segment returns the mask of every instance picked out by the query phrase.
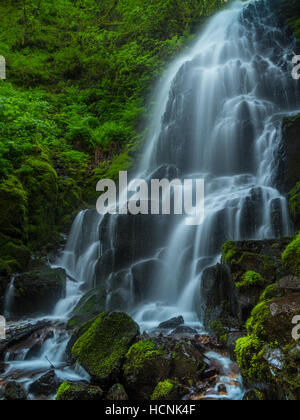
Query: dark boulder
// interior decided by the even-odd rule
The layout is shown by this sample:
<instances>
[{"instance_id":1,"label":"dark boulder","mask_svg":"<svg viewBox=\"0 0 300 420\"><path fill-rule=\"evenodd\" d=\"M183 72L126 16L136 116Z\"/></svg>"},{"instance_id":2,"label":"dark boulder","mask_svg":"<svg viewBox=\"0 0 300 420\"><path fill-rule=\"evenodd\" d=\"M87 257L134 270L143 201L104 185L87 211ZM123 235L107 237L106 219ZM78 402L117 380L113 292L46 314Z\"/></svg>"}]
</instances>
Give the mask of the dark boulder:
<instances>
[{"instance_id":1,"label":"dark boulder","mask_svg":"<svg viewBox=\"0 0 300 420\"><path fill-rule=\"evenodd\" d=\"M92 319L96 316L105 311L106 305L106 289L103 287L99 287L96 289L94 289L86 293L80 300L70 315L70 319L68 323L68 328L78 327L88 321Z\"/></svg>"},{"instance_id":2,"label":"dark boulder","mask_svg":"<svg viewBox=\"0 0 300 420\"><path fill-rule=\"evenodd\" d=\"M200 292L201 300L201 305L199 309L199 314L203 320L205 328L210 329L210 324L221 319L225 323L230 321L230 318L233 318L237 316L237 303L234 289L228 269L223 264L217 264L216 266L210 267L203 272Z\"/></svg>"},{"instance_id":3,"label":"dark boulder","mask_svg":"<svg viewBox=\"0 0 300 420\"><path fill-rule=\"evenodd\" d=\"M14 381L10 382L9 382L5 385L4 392L4 399L7 400L15 401L19 400L22 401L27 400L27 395L22 385Z\"/></svg>"},{"instance_id":4,"label":"dark boulder","mask_svg":"<svg viewBox=\"0 0 300 420\"><path fill-rule=\"evenodd\" d=\"M160 329L173 329L183 324L184 324L184 320L182 316L178 316L180 317L175 317L167 321L160 323L158 327Z\"/></svg>"},{"instance_id":5,"label":"dark boulder","mask_svg":"<svg viewBox=\"0 0 300 420\"><path fill-rule=\"evenodd\" d=\"M54 370L51 370L31 384L29 388L29 393L32 394L39 396L48 396L56 394L57 391L60 386L63 382L63 381L59 379L56 375Z\"/></svg>"},{"instance_id":6,"label":"dark boulder","mask_svg":"<svg viewBox=\"0 0 300 420\"><path fill-rule=\"evenodd\" d=\"M16 276L14 283L14 294L11 312L15 315L20 316L30 315L38 313L44 314L52 311L59 300L65 296L66 290L66 272L62 269L58 269L44 268L44 269L33 271Z\"/></svg>"},{"instance_id":7,"label":"dark boulder","mask_svg":"<svg viewBox=\"0 0 300 420\"><path fill-rule=\"evenodd\" d=\"M119 384L114 384L109 390L106 397L106 400L111 401L125 401L129 399L127 394L123 385Z\"/></svg>"}]
</instances>

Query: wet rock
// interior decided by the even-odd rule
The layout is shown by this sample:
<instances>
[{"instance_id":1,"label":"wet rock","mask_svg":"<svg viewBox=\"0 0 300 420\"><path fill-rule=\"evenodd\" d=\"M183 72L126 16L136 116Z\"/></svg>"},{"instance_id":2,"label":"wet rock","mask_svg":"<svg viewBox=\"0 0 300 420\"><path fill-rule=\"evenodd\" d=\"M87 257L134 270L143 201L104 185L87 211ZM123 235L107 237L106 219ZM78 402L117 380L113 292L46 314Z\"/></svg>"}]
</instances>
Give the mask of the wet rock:
<instances>
[{"instance_id":1,"label":"wet rock","mask_svg":"<svg viewBox=\"0 0 300 420\"><path fill-rule=\"evenodd\" d=\"M96 318L91 325L86 326L86 330L75 343L72 349L73 358L90 374L94 381L104 387L108 387L115 383L118 383L120 377L123 360L129 348L139 333L139 327L127 314L115 312L105 312Z\"/></svg>"},{"instance_id":2,"label":"wet rock","mask_svg":"<svg viewBox=\"0 0 300 420\"><path fill-rule=\"evenodd\" d=\"M57 391L60 386L63 382L63 381L59 379L56 375L54 370L51 370L30 385L29 389L29 393L32 394L36 395L41 396L41 395L48 396L56 394Z\"/></svg>"},{"instance_id":3,"label":"wet rock","mask_svg":"<svg viewBox=\"0 0 300 420\"><path fill-rule=\"evenodd\" d=\"M89 385L85 383L74 383L67 381L62 384L58 390L56 398L57 401L98 401L103 399L104 392L100 387L96 386Z\"/></svg>"},{"instance_id":4,"label":"wet rock","mask_svg":"<svg viewBox=\"0 0 300 420\"><path fill-rule=\"evenodd\" d=\"M163 265L161 261L157 259L152 259L140 262L132 266L133 285L136 302L140 302L149 296L149 291L153 285L154 280L157 276L158 273L162 271Z\"/></svg>"},{"instance_id":5,"label":"wet rock","mask_svg":"<svg viewBox=\"0 0 300 420\"><path fill-rule=\"evenodd\" d=\"M210 329L210 324L221 319L222 319L224 323L231 317L235 317L237 314L237 304L233 286L228 270L224 265L218 264L216 266L207 268L203 273L202 278L200 295L201 297L201 306L199 309L199 314L203 319L205 328Z\"/></svg>"},{"instance_id":6,"label":"wet rock","mask_svg":"<svg viewBox=\"0 0 300 420\"><path fill-rule=\"evenodd\" d=\"M125 401L129 399L127 394L122 384L114 384L109 390L106 397L106 400L113 401Z\"/></svg>"},{"instance_id":7,"label":"wet rock","mask_svg":"<svg viewBox=\"0 0 300 420\"><path fill-rule=\"evenodd\" d=\"M9 382L5 385L4 392L4 396L5 400L10 400L14 401L21 400L27 400L27 395L23 387L19 383L12 381L13 382Z\"/></svg>"},{"instance_id":8,"label":"wet rock","mask_svg":"<svg viewBox=\"0 0 300 420\"><path fill-rule=\"evenodd\" d=\"M9 347L17 345L28 339L33 334L44 329L50 325L50 323L46 321L42 321L32 325L33 324L28 324L9 331L7 333L7 339L3 341L0 341L0 360L3 360L4 354Z\"/></svg>"},{"instance_id":9,"label":"wet rock","mask_svg":"<svg viewBox=\"0 0 300 420\"><path fill-rule=\"evenodd\" d=\"M282 194L288 194L295 186L300 179L300 170L299 166L300 154L299 141L300 119L299 114L293 117L285 118L283 122L283 134L281 150L279 151L280 155L277 182L277 186Z\"/></svg>"},{"instance_id":10,"label":"wet rock","mask_svg":"<svg viewBox=\"0 0 300 420\"><path fill-rule=\"evenodd\" d=\"M107 301L106 309L112 311L124 311L124 312L128 311L130 302L130 289L126 289L120 288L116 290L115 290L108 294Z\"/></svg>"},{"instance_id":11,"label":"wet rock","mask_svg":"<svg viewBox=\"0 0 300 420\"><path fill-rule=\"evenodd\" d=\"M217 389L218 393L223 394L227 394L227 389L225 385L226 384L220 384Z\"/></svg>"},{"instance_id":12,"label":"wet rock","mask_svg":"<svg viewBox=\"0 0 300 420\"><path fill-rule=\"evenodd\" d=\"M171 332L172 337L173 336L180 335L192 335L197 334L197 330L194 329L190 327L182 325L181 325L177 327Z\"/></svg>"},{"instance_id":13,"label":"wet rock","mask_svg":"<svg viewBox=\"0 0 300 420\"><path fill-rule=\"evenodd\" d=\"M177 340L171 337L166 337L161 335L157 337L146 338L138 342L132 346L126 356L125 362L123 367L124 371L123 375L127 392L131 399L144 400L149 400L153 395L156 386L160 383L166 385L165 381L169 381L169 378L176 378L176 382L180 388L173 388L177 391L183 387L195 385L208 365L203 361L203 357L196 347L188 340L181 339Z\"/></svg>"},{"instance_id":14,"label":"wet rock","mask_svg":"<svg viewBox=\"0 0 300 420\"><path fill-rule=\"evenodd\" d=\"M58 269L45 268L45 269L38 270L22 274L15 278L14 287L14 294L12 308L12 313L18 316L31 315L37 313L45 314L46 313L50 313L61 298L65 297L66 289L66 274L64 270Z\"/></svg>"},{"instance_id":15,"label":"wet rock","mask_svg":"<svg viewBox=\"0 0 300 420\"><path fill-rule=\"evenodd\" d=\"M242 283L246 274L250 272L259 274L266 281L251 287L234 289L234 294L237 305L237 311L238 317L241 321L240 327L244 324L250 315L252 310L258 302L261 294L268 283L270 284L275 282L284 276L288 274L288 271L282 264L281 256L286 247L290 242L290 238L284 238L276 240L248 241L228 242L223 245L223 254L222 258L223 262L227 267L230 273L231 281L234 285ZM239 327L239 325L231 325L234 327Z\"/></svg>"},{"instance_id":16,"label":"wet rock","mask_svg":"<svg viewBox=\"0 0 300 420\"><path fill-rule=\"evenodd\" d=\"M177 327L183 324L184 324L184 320L182 316L178 316L180 317L175 317L167 321L160 323L158 327L160 329L172 329Z\"/></svg>"},{"instance_id":17,"label":"wet rock","mask_svg":"<svg viewBox=\"0 0 300 420\"><path fill-rule=\"evenodd\" d=\"M185 387L173 380L166 380L162 382L159 382L155 388L153 393L151 397L151 400L156 401L166 401L170 400L173 401L177 400L177 401L182 399L182 397L188 393L188 388Z\"/></svg>"},{"instance_id":18,"label":"wet rock","mask_svg":"<svg viewBox=\"0 0 300 420\"><path fill-rule=\"evenodd\" d=\"M82 297L71 314L70 319L68 323L68 328L78 327L101 313L105 311L106 301L106 290L103 286L88 292Z\"/></svg>"},{"instance_id":19,"label":"wet rock","mask_svg":"<svg viewBox=\"0 0 300 420\"><path fill-rule=\"evenodd\" d=\"M299 364L300 358L300 351L298 342L292 337L293 322L293 318L299 315L300 311L300 293L292 293L282 297L271 298L265 294L265 300L261 300L260 304L253 310L251 318L247 322L248 336L237 340L236 351L237 361L241 369L244 381L249 387L261 384L266 393L267 399L284 400L298 400L300 396L300 387L298 383L298 379L300 374ZM291 387L291 383L296 385Z\"/></svg>"},{"instance_id":20,"label":"wet rock","mask_svg":"<svg viewBox=\"0 0 300 420\"><path fill-rule=\"evenodd\" d=\"M265 394L261 391L257 389L253 389L246 392L243 398L244 401L262 401L266 400L266 398Z\"/></svg>"},{"instance_id":21,"label":"wet rock","mask_svg":"<svg viewBox=\"0 0 300 420\"><path fill-rule=\"evenodd\" d=\"M139 400L149 400L157 383L164 380L169 377L171 366L166 354L154 341L148 339L146 340L140 341L132 346L126 356L123 368L123 375L127 391L130 399Z\"/></svg>"},{"instance_id":22,"label":"wet rock","mask_svg":"<svg viewBox=\"0 0 300 420\"><path fill-rule=\"evenodd\" d=\"M227 336L226 347L227 351L228 350L230 358L233 360L235 360L236 355L235 354L235 349L237 340L247 335L246 331L235 331L233 332L229 332Z\"/></svg>"}]
</instances>

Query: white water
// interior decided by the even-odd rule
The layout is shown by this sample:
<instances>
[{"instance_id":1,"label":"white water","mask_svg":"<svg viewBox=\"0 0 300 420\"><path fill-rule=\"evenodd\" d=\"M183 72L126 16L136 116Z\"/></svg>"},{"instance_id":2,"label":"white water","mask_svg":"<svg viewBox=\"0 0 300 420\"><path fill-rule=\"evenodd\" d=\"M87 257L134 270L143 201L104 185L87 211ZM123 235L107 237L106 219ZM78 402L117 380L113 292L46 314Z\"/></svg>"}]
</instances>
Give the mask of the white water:
<instances>
[{"instance_id":1,"label":"white water","mask_svg":"<svg viewBox=\"0 0 300 420\"><path fill-rule=\"evenodd\" d=\"M4 316L8 318L10 315L11 310L14 298L14 288L15 276L12 276L8 287L5 295L4 302Z\"/></svg>"}]
</instances>

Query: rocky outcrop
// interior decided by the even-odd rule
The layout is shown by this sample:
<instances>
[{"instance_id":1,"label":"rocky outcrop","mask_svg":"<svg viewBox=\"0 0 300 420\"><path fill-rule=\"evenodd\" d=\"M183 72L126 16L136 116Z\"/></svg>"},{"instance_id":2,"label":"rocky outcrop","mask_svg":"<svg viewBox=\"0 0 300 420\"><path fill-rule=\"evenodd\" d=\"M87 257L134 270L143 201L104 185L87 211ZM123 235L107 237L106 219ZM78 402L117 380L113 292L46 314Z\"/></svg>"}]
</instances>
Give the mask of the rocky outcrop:
<instances>
[{"instance_id":1,"label":"rocky outcrop","mask_svg":"<svg viewBox=\"0 0 300 420\"><path fill-rule=\"evenodd\" d=\"M277 185L283 194L289 194L290 192L300 180L300 170L299 166L300 154L300 116L299 114L293 117L285 118L283 122L283 134L280 153L279 166Z\"/></svg>"},{"instance_id":2,"label":"rocky outcrop","mask_svg":"<svg viewBox=\"0 0 300 420\"><path fill-rule=\"evenodd\" d=\"M58 389L62 383L63 381L59 379L56 375L54 370L51 370L32 383L29 388L29 392L30 394L34 394L36 396L48 396L55 395Z\"/></svg>"},{"instance_id":3,"label":"rocky outcrop","mask_svg":"<svg viewBox=\"0 0 300 420\"><path fill-rule=\"evenodd\" d=\"M13 301L11 311L15 316L21 316L37 314L46 314L51 312L59 300L65 296L66 290L66 275L64 270L60 269L43 268L43 269L21 274L15 277Z\"/></svg>"},{"instance_id":4,"label":"rocky outcrop","mask_svg":"<svg viewBox=\"0 0 300 420\"><path fill-rule=\"evenodd\" d=\"M106 303L106 289L102 287L99 287L88 292L82 297L70 315L70 319L68 323L68 328L79 327L86 322L94 318L101 313L105 311Z\"/></svg>"}]
</instances>

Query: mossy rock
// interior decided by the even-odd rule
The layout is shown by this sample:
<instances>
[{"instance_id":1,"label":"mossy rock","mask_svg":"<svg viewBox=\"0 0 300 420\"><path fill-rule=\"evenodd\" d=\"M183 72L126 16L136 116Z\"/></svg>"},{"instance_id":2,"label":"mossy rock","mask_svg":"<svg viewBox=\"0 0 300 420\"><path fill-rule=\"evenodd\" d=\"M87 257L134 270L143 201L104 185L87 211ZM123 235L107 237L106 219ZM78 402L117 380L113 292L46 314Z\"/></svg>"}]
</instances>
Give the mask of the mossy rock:
<instances>
[{"instance_id":1,"label":"mossy rock","mask_svg":"<svg viewBox=\"0 0 300 420\"><path fill-rule=\"evenodd\" d=\"M139 333L139 327L127 314L115 312L104 312L95 319L91 326L77 341L73 347L72 354L74 358L92 377L98 383L106 387L118 382L121 373L122 363L129 348Z\"/></svg>"},{"instance_id":2,"label":"mossy rock","mask_svg":"<svg viewBox=\"0 0 300 420\"><path fill-rule=\"evenodd\" d=\"M289 244L285 250L282 255L282 263L285 268L289 271L289 273L294 275L300 277L300 232L295 239Z\"/></svg>"},{"instance_id":3,"label":"mossy rock","mask_svg":"<svg viewBox=\"0 0 300 420\"><path fill-rule=\"evenodd\" d=\"M118 383L118 384L113 385L109 390L105 399L109 401L125 401L129 399L127 394L123 385Z\"/></svg>"},{"instance_id":4,"label":"mossy rock","mask_svg":"<svg viewBox=\"0 0 300 420\"><path fill-rule=\"evenodd\" d=\"M300 228L300 182L297 182L296 186L291 190L289 194L289 198L290 212L296 229L299 230Z\"/></svg>"},{"instance_id":5,"label":"mossy rock","mask_svg":"<svg viewBox=\"0 0 300 420\"><path fill-rule=\"evenodd\" d=\"M287 290L286 281L273 286L269 286L262 296L259 304L253 309L252 314L246 324L248 335L237 340L235 352L236 356L245 384L252 385L260 384L260 388L267 389L267 399L295 399L299 394L300 385L299 384L300 370L299 366L300 354L296 341L292 338L293 318L300 313L300 293L294 292L293 288Z\"/></svg>"},{"instance_id":6,"label":"mossy rock","mask_svg":"<svg viewBox=\"0 0 300 420\"><path fill-rule=\"evenodd\" d=\"M157 401L180 400L187 392L187 391L183 386L176 382L177 381L167 379L167 380L158 383L154 390L150 400Z\"/></svg>"},{"instance_id":7,"label":"mossy rock","mask_svg":"<svg viewBox=\"0 0 300 420\"><path fill-rule=\"evenodd\" d=\"M88 292L83 296L72 312L70 319L68 323L68 328L76 328L80 326L84 323L94 318L101 313L105 312L106 300L106 290L103 286Z\"/></svg>"},{"instance_id":8,"label":"mossy rock","mask_svg":"<svg viewBox=\"0 0 300 420\"><path fill-rule=\"evenodd\" d=\"M51 312L59 300L65 296L66 292L66 274L64 269L53 269L49 267L46 267L41 269L21 274L15 277L14 286L14 295L13 299L12 312L16 315L20 316L38 314L45 314Z\"/></svg>"},{"instance_id":9,"label":"mossy rock","mask_svg":"<svg viewBox=\"0 0 300 420\"><path fill-rule=\"evenodd\" d=\"M103 399L104 392L100 387L96 386L89 385L82 383L72 383L68 381L62 384L59 388L57 392L56 399L58 401L98 401Z\"/></svg>"},{"instance_id":10,"label":"mossy rock","mask_svg":"<svg viewBox=\"0 0 300 420\"><path fill-rule=\"evenodd\" d=\"M123 371L125 385L131 399L142 400L149 400L157 383L169 377L171 370L171 364L167 354L164 352L163 348L150 339L146 339L138 342L131 347L126 356Z\"/></svg>"}]
</instances>

